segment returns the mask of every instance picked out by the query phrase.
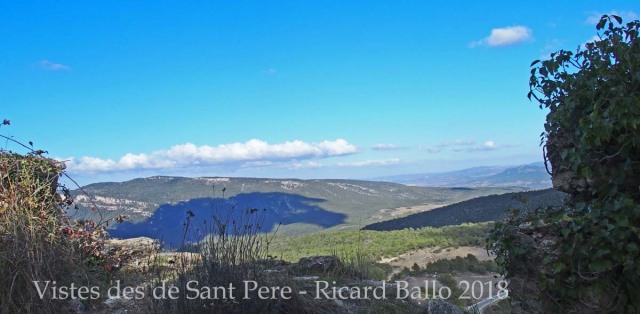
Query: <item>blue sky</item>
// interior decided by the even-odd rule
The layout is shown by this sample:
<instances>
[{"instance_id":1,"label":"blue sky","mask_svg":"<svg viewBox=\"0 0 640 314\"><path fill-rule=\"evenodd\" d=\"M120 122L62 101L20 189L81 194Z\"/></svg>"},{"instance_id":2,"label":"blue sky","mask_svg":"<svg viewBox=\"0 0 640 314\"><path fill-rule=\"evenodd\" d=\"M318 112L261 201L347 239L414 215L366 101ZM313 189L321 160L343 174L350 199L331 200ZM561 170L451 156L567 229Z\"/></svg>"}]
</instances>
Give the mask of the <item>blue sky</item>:
<instances>
[{"instance_id":1,"label":"blue sky","mask_svg":"<svg viewBox=\"0 0 640 314\"><path fill-rule=\"evenodd\" d=\"M0 13L0 118L11 119L11 125L0 128L0 134L33 143L36 149L48 150L50 157L66 160L69 173L83 183L120 180L153 175L290 177L311 178L366 178L403 173L436 172L475 166L517 164L541 161L540 141L545 112L527 100L529 63L559 49L574 49L596 36L595 22L601 14L616 13L626 20L639 18L640 4L630 1L336 1L209 1L205 2L145 1L37 2L15 1L3 4ZM15 145L2 143L5 149L21 150Z\"/></svg>"}]
</instances>

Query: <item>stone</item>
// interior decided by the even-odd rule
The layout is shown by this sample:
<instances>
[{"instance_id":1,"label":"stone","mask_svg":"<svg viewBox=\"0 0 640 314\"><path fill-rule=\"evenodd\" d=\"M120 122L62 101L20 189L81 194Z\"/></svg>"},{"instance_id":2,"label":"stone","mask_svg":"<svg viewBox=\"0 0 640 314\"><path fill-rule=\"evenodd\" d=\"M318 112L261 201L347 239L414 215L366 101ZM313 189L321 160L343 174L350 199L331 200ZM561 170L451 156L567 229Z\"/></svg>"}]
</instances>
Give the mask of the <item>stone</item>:
<instances>
[{"instance_id":1,"label":"stone","mask_svg":"<svg viewBox=\"0 0 640 314\"><path fill-rule=\"evenodd\" d=\"M328 272L337 268L340 264L338 258L334 256L312 256L310 257L305 257L301 258L295 266L295 270L299 273L308 274L319 274Z\"/></svg>"},{"instance_id":2,"label":"stone","mask_svg":"<svg viewBox=\"0 0 640 314\"><path fill-rule=\"evenodd\" d=\"M427 303L427 307L425 313L426 314L463 314L463 311L458 307L441 299L432 299Z\"/></svg>"}]
</instances>

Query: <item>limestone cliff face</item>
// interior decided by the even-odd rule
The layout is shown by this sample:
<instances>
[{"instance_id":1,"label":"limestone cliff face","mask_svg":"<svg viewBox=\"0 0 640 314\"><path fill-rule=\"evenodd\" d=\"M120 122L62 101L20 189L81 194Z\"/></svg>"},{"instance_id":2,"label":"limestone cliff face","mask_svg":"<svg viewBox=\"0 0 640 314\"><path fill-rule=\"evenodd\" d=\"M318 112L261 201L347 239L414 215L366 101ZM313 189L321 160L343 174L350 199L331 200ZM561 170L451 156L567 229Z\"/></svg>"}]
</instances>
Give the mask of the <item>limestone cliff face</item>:
<instances>
[{"instance_id":1,"label":"limestone cliff face","mask_svg":"<svg viewBox=\"0 0 640 314\"><path fill-rule=\"evenodd\" d=\"M121 198L107 197L96 195L93 198L93 203L98 206L101 210L112 211L121 210L125 210L128 215L135 214L144 217L150 217L152 214L151 209L157 208L158 204L143 202ZM75 197L75 201L82 206L88 208L92 207L91 200L85 194L80 194Z\"/></svg>"}]
</instances>

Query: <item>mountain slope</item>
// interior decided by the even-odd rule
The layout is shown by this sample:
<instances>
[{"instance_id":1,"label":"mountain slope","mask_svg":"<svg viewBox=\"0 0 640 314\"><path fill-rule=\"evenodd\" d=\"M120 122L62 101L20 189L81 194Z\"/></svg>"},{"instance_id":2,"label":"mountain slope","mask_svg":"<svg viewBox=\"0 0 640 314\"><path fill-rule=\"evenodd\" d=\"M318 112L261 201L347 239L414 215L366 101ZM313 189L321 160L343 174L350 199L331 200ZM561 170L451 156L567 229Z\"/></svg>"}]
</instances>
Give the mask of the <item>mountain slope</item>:
<instances>
[{"instance_id":1,"label":"mountain slope","mask_svg":"<svg viewBox=\"0 0 640 314\"><path fill-rule=\"evenodd\" d=\"M476 167L455 171L439 173L419 174L411 174L377 178L379 180L393 182L410 185L421 186L446 187L499 187L516 186L528 189L545 189L551 187L550 175L547 173L543 162L538 162L524 165L514 166Z\"/></svg>"},{"instance_id":2,"label":"mountain slope","mask_svg":"<svg viewBox=\"0 0 640 314\"><path fill-rule=\"evenodd\" d=\"M500 220L504 218L505 210L509 208L518 208L522 210L530 210L542 206L561 206L567 194L551 189L544 190L510 193L499 195L495 195L485 196L449 205L424 212L414 214L404 217L376 223L365 226L363 230L375 230L380 231L399 230L407 228L438 227L449 225L457 225L462 223L471 222L475 223L482 222ZM527 200L523 204L523 200Z\"/></svg>"},{"instance_id":3,"label":"mountain slope","mask_svg":"<svg viewBox=\"0 0 640 314\"><path fill-rule=\"evenodd\" d=\"M263 230L270 231L281 221L283 225L279 232L287 234L308 233L334 227L353 228L390 218L383 209L425 205L440 206L484 195L517 191L512 188L485 188L471 189L407 186L395 183L351 180L307 180L285 179L149 177L118 183L98 183L89 185L83 188L94 200L106 220L120 214L131 216L129 222L118 225L109 225L112 235L121 237L146 236L162 236L172 238L179 233L189 210L198 218L211 217L211 210L235 208L242 211L251 208L267 209L269 214ZM74 218L98 218L88 210L70 211ZM75 199L84 207L90 207L89 198L78 191L74 191Z\"/></svg>"}]
</instances>

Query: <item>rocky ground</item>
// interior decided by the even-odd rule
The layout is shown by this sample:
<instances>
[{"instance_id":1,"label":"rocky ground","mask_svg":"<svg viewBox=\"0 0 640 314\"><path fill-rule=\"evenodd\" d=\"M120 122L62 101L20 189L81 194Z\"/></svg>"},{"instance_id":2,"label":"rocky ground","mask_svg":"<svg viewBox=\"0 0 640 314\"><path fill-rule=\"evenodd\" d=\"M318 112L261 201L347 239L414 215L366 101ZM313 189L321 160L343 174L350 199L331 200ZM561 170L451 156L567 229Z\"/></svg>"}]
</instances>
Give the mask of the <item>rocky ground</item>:
<instances>
[{"instance_id":1,"label":"rocky ground","mask_svg":"<svg viewBox=\"0 0 640 314\"><path fill-rule=\"evenodd\" d=\"M345 277L344 266L335 256L316 256L301 259L298 263L290 263L272 260L268 261L269 267L265 272L272 276L289 276L296 287L297 291L305 291L310 295L309 299L325 312L338 313L373 313L384 312L407 313L412 312L435 313L462 313L459 308L446 302L423 298L402 297L401 294L407 291L414 292L424 287L424 281L430 282L436 279L429 276L404 278L398 279L410 283L402 290L398 290L398 283L393 281L378 281L362 279L352 273ZM122 258L115 264L114 277L110 284L115 286L116 280L123 286L143 287L148 286L153 277L152 271L163 271L168 273L199 261L199 255L191 253L159 252L158 242L148 238L137 238L124 240L110 240L107 245L107 251L111 254ZM139 313L150 312L149 298L128 299L121 296L109 298L89 304L75 303L75 313ZM461 247L456 249L444 250L435 253L431 250L423 250L412 252L384 261L396 268L409 267L415 263L424 264L428 261L444 258L474 254L480 259L490 259L481 248ZM488 276L476 276L469 274L456 277L457 280L480 281L490 281L495 278ZM318 282L327 282L327 287L318 299L314 298L319 286L326 287ZM368 294L368 299L362 300L364 293ZM485 292L482 297L489 296Z\"/></svg>"}]
</instances>

